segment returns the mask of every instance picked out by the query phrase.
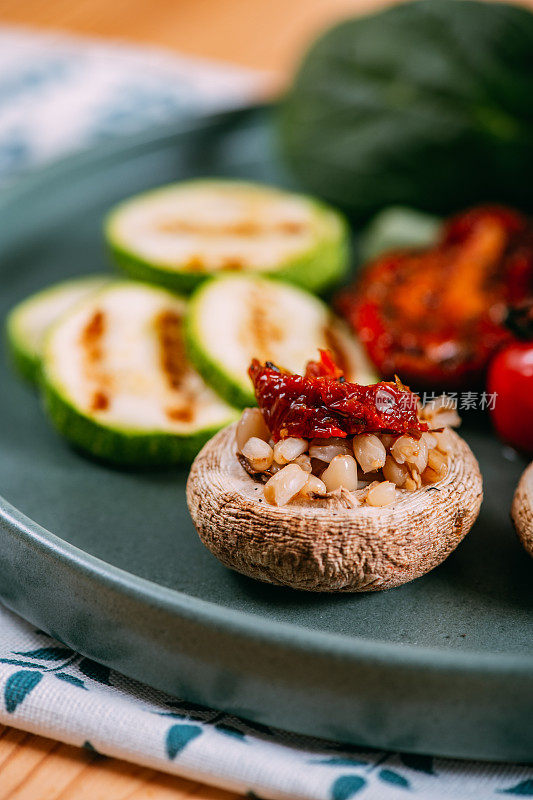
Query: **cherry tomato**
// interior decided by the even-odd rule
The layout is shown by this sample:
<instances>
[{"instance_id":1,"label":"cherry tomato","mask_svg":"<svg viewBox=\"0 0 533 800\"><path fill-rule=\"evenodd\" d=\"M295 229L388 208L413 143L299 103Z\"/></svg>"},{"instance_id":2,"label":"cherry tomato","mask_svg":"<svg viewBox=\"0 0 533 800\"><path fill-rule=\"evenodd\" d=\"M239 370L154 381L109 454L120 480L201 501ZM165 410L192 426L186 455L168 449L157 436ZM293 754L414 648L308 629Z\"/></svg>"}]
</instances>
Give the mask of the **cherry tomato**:
<instances>
[{"instance_id":1,"label":"cherry tomato","mask_svg":"<svg viewBox=\"0 0 533 800\"><path fill-rule=\"evenodd\" d=\"M489 393L496 393L494 408L491 412L494 425L498 434L503 440L517 449L528 454L533 454L533 341L525 342L517 341L502 349L492 361L489 369L487 389Z\"/></svg>"}]
</instances>

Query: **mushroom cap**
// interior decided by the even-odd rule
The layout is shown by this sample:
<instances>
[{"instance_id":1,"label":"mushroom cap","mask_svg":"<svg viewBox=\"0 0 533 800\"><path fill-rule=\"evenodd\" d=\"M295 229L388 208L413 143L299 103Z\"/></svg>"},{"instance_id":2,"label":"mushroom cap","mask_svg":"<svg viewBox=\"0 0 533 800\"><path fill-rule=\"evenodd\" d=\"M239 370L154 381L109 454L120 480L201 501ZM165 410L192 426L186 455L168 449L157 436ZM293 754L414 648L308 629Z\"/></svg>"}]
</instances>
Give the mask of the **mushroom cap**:
<instances>
[{"instance_id":1,"label":"mushroom cap","mask_svg":"<svg viewBox=\"0 0 533 800\"><path fill-rule=\"evenodd\" d=\"M395 587L417 578L437 566L450 554L469 531L477 517L482 499L482 480L477 461L466 442L454 433L450 467L447 477L438 483L412 492L398 490L400 499L391 506L346 508L337 498L313 500L295 499L281 508L266 503L263 494L263 485L253 480L240 465L236 455L235 428L235 423L216 434L202 449L193 463L187 485L187 499L191 515L201 540L223 564L239 572L262 581L310 591L374 591Z\"/></svg>"},{"instance_id":2,"label":"mushroom cap","mask_svg":"<svg viewBox=\"0 0 533 800\"><path fill-rule=\"evenodd\" d=\"M519 482L514 496L511 510L511 514L515 527L519 539L529 554L533 556L533 462L524 471Z\"/></svg>"}]
</instances>

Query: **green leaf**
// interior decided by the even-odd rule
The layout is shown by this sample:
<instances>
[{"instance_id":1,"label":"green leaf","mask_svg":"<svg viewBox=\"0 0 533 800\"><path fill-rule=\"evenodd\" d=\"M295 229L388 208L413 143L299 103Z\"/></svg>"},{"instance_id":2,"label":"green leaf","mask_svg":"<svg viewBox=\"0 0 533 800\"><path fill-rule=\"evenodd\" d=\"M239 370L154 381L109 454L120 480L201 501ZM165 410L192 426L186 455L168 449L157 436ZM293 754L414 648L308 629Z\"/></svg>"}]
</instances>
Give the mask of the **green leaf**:
<instances>
[{"instance_id":1,"label":"green leaf","mask_svg":"<svg viewBox=\"0 0 533 800\"><path fill-rule=\"evenodd\" d=\"M158 714L157 715L174 719L187 719L188 715L185 713L172 712L168 711L169 712L154 712Z\"/></svg>"},{"instance_id":2,"label":"green leaf","mask_svg":"<svg viewBox=\"0 0 533 800\"><path fill-rule=\"evenodd\" d=\"M338 766L349 766L351 767L366 766L368 762L363 761L352 758L346 757L332 757L309 762L315 764Z\"/></svg>"},{"instance_id":3,"label":"green leaf","mask_svg":"<svg viewBox=\"0 0 533 800\"><path fill-rule=\"evenodd\" d=\"M99 683L106 685L110 685L110 668L87 658L83 658L80 662L78 666L81 672L86 676Z\"/></svg>"},{"instance_id":4,"label":"green leaf","mask_svg":"<svg viewBox=\"0 0 533 800\"><path fill-rule=\"evenodd\" d=\"M15 659L4 658L0 658L0 663L4 663L9 664L16 666L23 667L27 667L35 669L38 669L39 665L32 662Z\"/></svg>"},{"instance_id":5,"label":"green leaf","mask_svg":"<svg viewBox=\"0 0 533 800\"><path fill-rule=\"evenodd\" d=\"M41 680L43 676L39 671L18 671L11 675L7 681L4 691L4 697L6 709L8 713L13 713L18 706L26 697L38 684Z\"/></svg>"},{"instance_id":6,"label":"green leaf","mask_svg":"<svg viewBox=\"0 0 533 800\"><path fill-rule=\"evenodd\" d=\"M359 220L389 205L401 204L428 211L451 213L492 196L503 202L526 208L533 204L533 138L531 134L531 87L533 80L533 15L530 10L511 4L441 0L395 3L381 11L348 19L325 33L311 46L282 102L278 117L282 150L293 174L308 191L342 207Z\"/></svg>"},{"instance_id":7,"label":"green leaf","mask_svg":"<svg viewBox=\"0 0 533 800\"><path fill-rule=\"evenodd\" d=\"M510 788L509 789L501 790L500 793L511 794L511 795L520 796L533 797L533 779L531 778L525 780Z\"/></svg>"},{"instance_id":8,"label":"green leaf","mask_svg":"<svg viewBox=\"0 0 533 800\"><path fill-rule=\"evenodd\" d=\"M193 725L185 725L175 724L167 731L166 740L166 749L167 755L170 760L174 759L188 744L202 733L202 727Z\"/></svg>"},{"instance_id":9,"label":"green leaf","mask_svg":"<svg viewBox=\"0 0 533 800\"><path fill-rule=\"evenodd\" d=\"M436 775L433 766L433 757L431 756L414 754L400 754L400 759L405 766L411 769L431 775Z\"/></svg>"},{"instance_id":10,"label":"green leaf","mask_svg":"<svg viewBox=\"0 0 533 800\"><path fill-rule=\"evenodd\" d=\"M72 656L73 652L72 650L62 647L50 647L46 648L40 648L28 651L15 651L15 655L21 655L43 661L62 661Z\"/></svg>"},{"instance_id":11,"label":"green leaf","mask_svg":"<svg viewBox=\"0 0 533 800\"><path fill-rule=\"evenodd\" d=\"M346 775L338 778L331 787L331 800L349 800L362 790L366 785L366 781L363 777L355 775Z\"/></svg>"},{"instance_id":12,"label":"green leaf","mask_svg":"<svg viewBox=\"0 0 533 800\"><path fill-rule=\"evenodd\" d=\"M86 689L85 685L82 680L76 677L63 672L59 672L54 675L58 679L83 689Z\"/></svg>"},{"instance_id":13,"label":"green leaf","mask_svg":"<svg viewBox=\"0 0 533 800\"><path fill-rule=\"evenodd\" d=\"M384 769L379 772L378 776L382 781L399 787L406 788L410 788L410 782L400 774L394 771L388 769Z\"/></svg>"}]
</instances>

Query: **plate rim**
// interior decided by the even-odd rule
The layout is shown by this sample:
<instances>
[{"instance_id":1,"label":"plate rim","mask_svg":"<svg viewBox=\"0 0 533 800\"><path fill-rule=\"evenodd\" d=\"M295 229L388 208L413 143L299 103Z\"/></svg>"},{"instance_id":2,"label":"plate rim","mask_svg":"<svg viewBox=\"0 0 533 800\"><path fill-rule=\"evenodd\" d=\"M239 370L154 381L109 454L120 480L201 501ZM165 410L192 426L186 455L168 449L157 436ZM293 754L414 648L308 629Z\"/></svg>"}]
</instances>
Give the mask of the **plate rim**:
<instances>
[{"instance_id":1,"label":"plate rim","mask_svg":"<svg viewBox=\"0 0 533 800\"><path fill-rule=\"evenodd\" d=\"M153 147L154 143L186 136L199 128L205 129L211 127L216 128L227 119L250 116L260 112L264 112L273 107L274 103L262 102L250 104L240 104L225 110L186 113L185 118L159 124L140 131L117 135L106 141L95 144L90 144L40 165L24 169L20 174L9 180L5 186L0 187L0 207L11 204L19 195L23 196L33 190L34 186L47 181L55 176L59 177L64 172L70 173L74 170L82 169L95 162L102 163L114 159L125 151L132 153L136 150L142 151ZM0 232L0 243L3 233Z\"/></svg>"},{"instance_id":2,"label":"plate rim","mask_svg":"<svg viewBox=\"0 0 533 800\"><path fill-rule=\"evenodd\" d=\"M0 496L0 521L24 536L29 544L37 545L47 554L57 558L62 564L134 599L139 597L140 586L143 598L149 598L151 605L172 613L180 611L184 620L190 619L228 634L242 635L262 643L274 642L287 645L307 653L311 651L319 655L333 655L389 665L415 668L430 667L444 670L477 672L481 661L485 675L511 668L513 672L524 670L529 675L533 666L533 657L517 654L499 653L486 653L476 650L464 651L402 643L381 641L358 636L352 637L311 629L297 623L280 622L261 617L258 626L258 615L217 604L162 585L115 566L71 544L39 524Z\"/></svg>"}]
</instances>

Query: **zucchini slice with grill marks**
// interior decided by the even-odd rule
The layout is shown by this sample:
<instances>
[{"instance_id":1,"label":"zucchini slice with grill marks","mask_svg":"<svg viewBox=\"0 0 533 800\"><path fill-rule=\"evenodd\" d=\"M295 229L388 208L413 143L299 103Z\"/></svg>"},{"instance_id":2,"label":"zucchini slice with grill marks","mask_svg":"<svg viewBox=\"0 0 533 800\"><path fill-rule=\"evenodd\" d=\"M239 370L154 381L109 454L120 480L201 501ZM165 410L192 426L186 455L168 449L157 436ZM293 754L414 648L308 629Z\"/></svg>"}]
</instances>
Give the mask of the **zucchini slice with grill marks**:
<instances>
[{"instance_id":1,"label":"zucchini slice with grill marks","mask_svg":"<svg viewBox=\"0 0 533 800\"><path fill-rule=\"evenodd\" d=\"M122 465L141 466L163 466L190 461L205 442L219 429L235 419L236 413L208 387L187 361L182 338L182 323L185 307L184 299L159 288L126 281L111 284L67 312L50 330L44 348L42 382L46 408L53 424L72 444L97 458Z\"/></svg>"},{"instance_id":2,"label":"zucchini slice with grill marks","mask_svg":"<svg viewBox=\"0 0 533 800\"><path fill-rule=\"evenodd\" d=\"M204 179L169 185L136 196L118 205L108 216L105 227L107 242L116 263L133 277L162 285L180 292L189 292L208 277L225 272L265 273L295 283L317 293L337 282L345 273L348 263L348 230L345 220L332 208L307 196L294 194L272 186L229 180Z\"/></svg>"},{"instance_id":3,"label":"zucchini slice with grill marks","mask_svg":"<svg viewBox=\"0 0 533 800\"><path fill-rule=\"evenodd\" d=\"M34 294L17 305L8 315L6 327L8 345L12 359L20 374L32 383L38 383L43 345L47 330L60 316L77 303L103 287L111 279L103 275L91 275L65 281Z\"/></svg>"},{"instance_id":4,"label":"zucchini slice with grill marks","mask_svg":"<svg viewBox=\"0 0 533 800\"><path fill-rule=\"evenodd\" d=\"M297 287L277 281L245 276L228 276L210 281L199 288L191 298L186 320L185 333L189 357L196 368L216 391L230 403L240 408L256 403L247 371L253 357L263 361L270 361L293 372L301 373L305 368L310 352L315 353L318 348L328 348L333 352L336 361L344 370L348 380L366 384L375 382L377 377L361 345L344 325L321 300Z\"/></svg>"}]
</instances>

